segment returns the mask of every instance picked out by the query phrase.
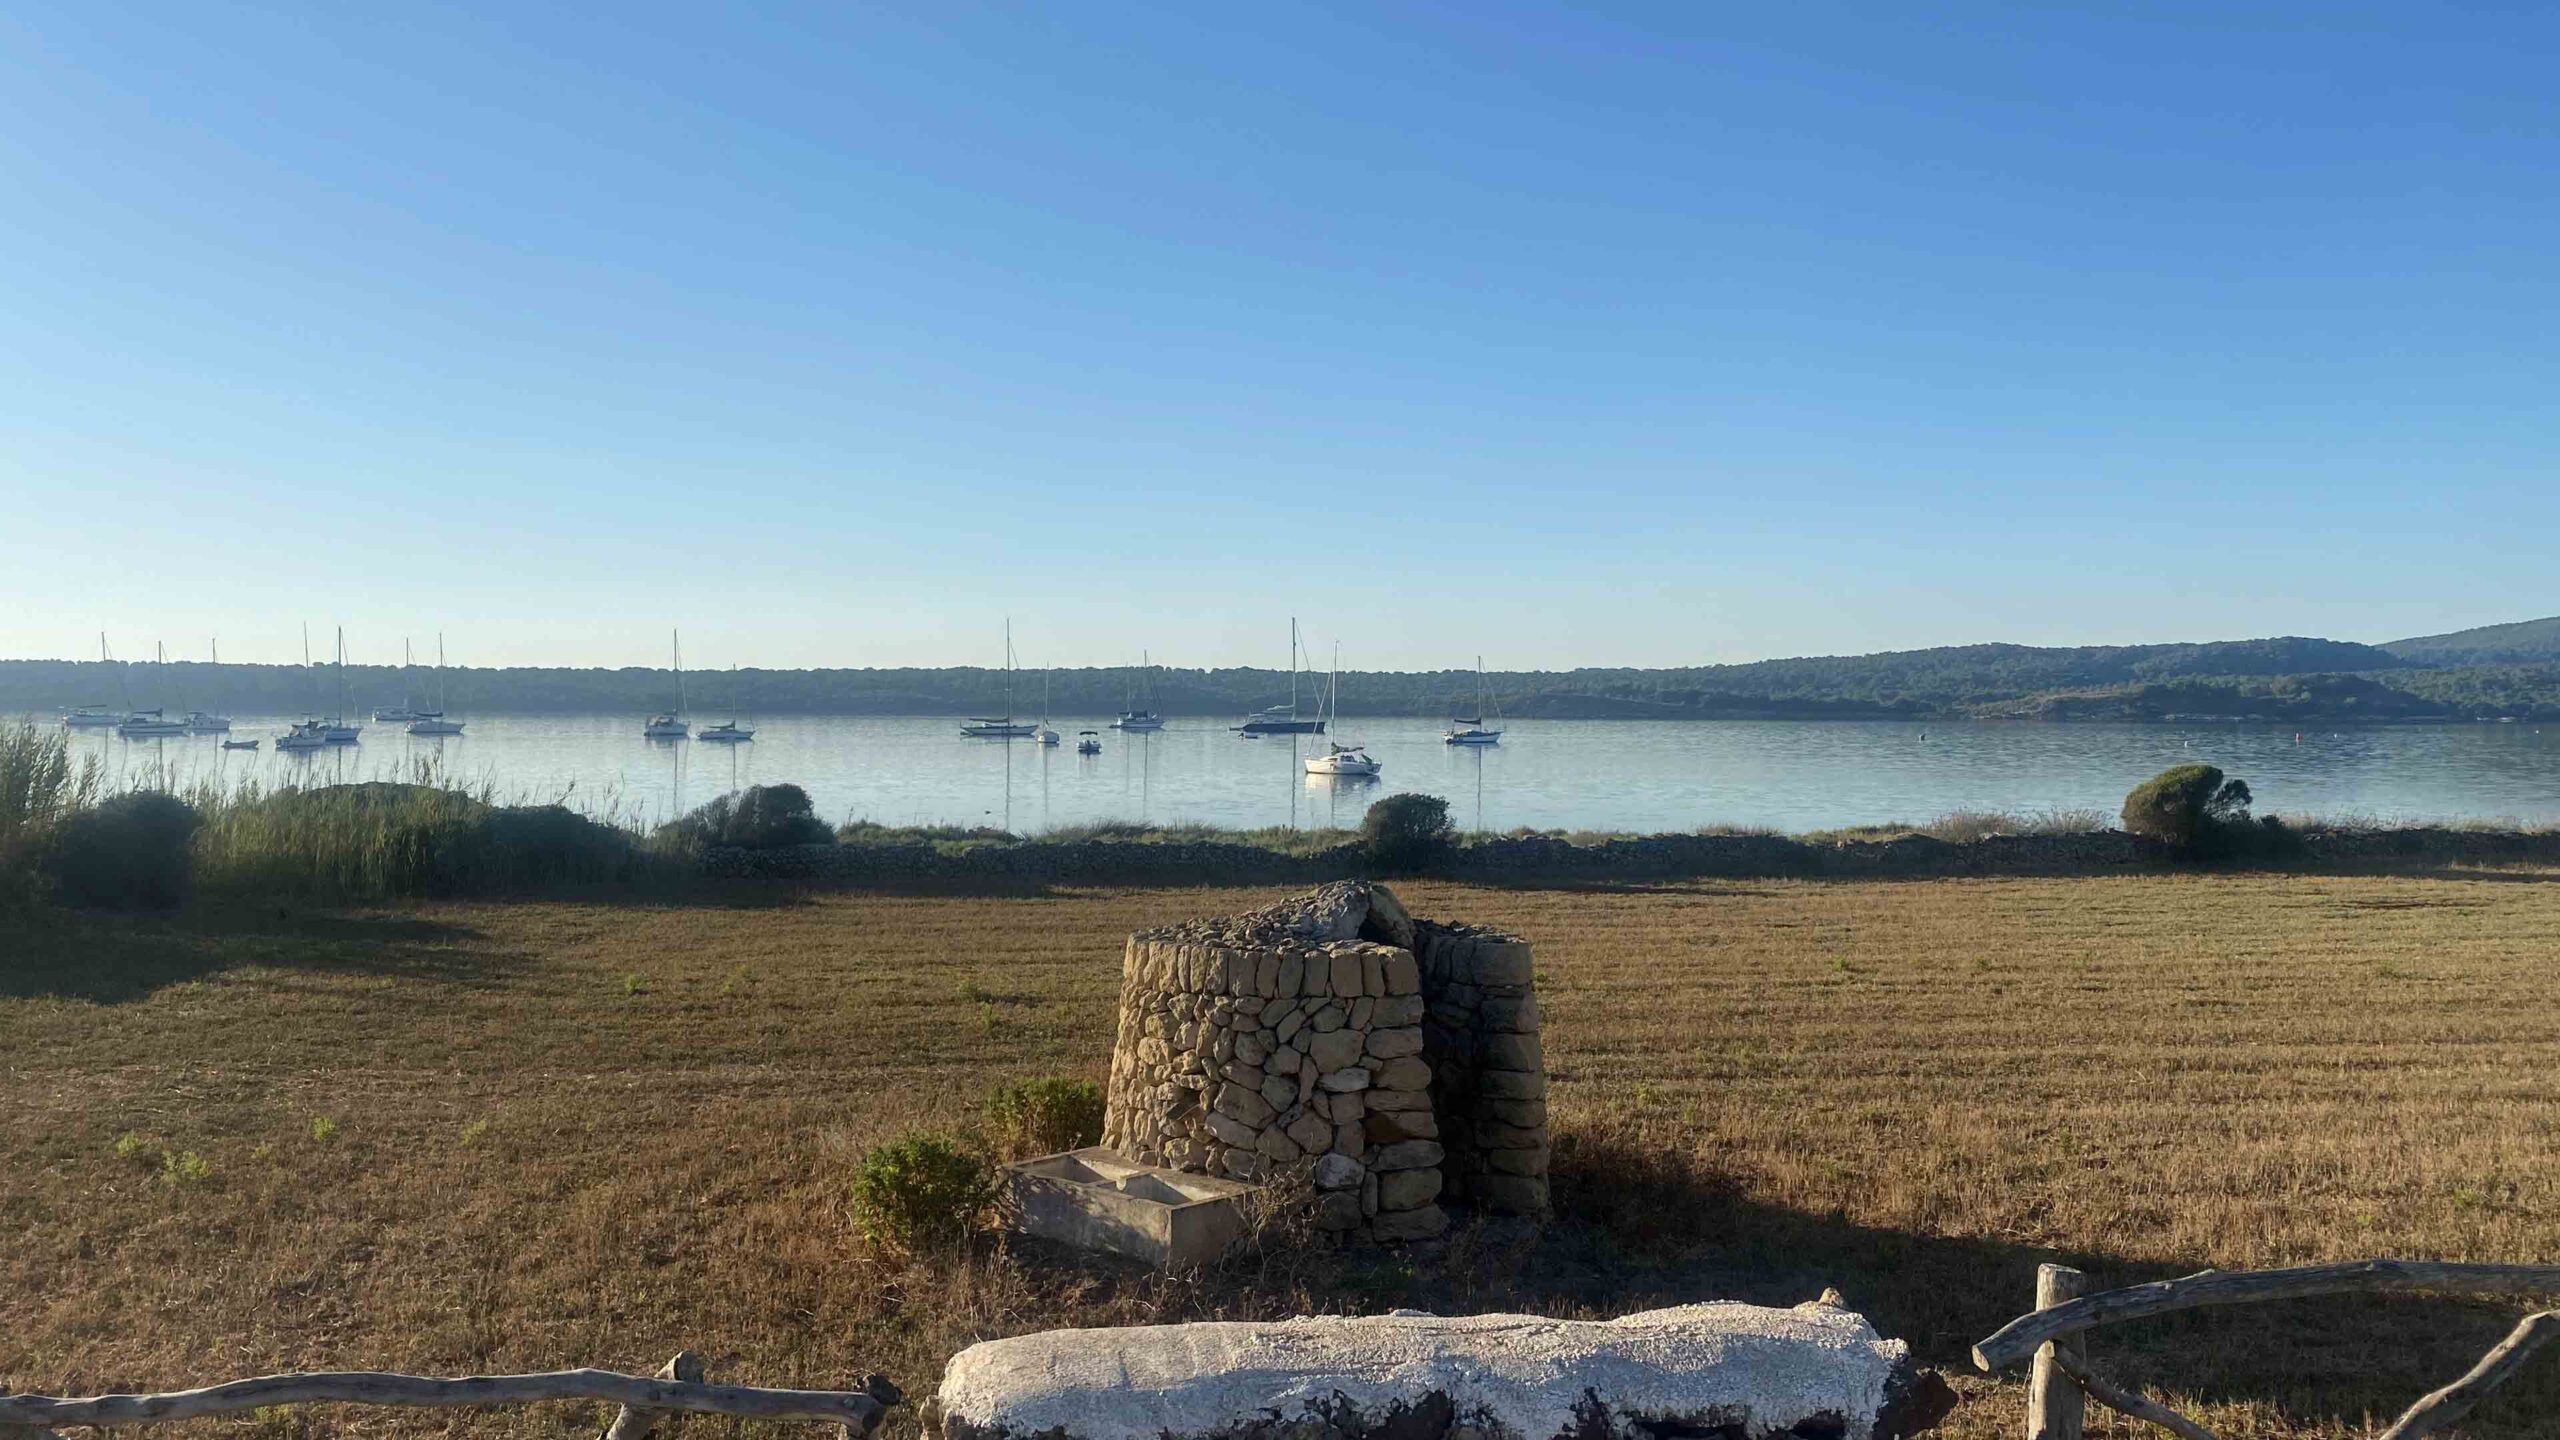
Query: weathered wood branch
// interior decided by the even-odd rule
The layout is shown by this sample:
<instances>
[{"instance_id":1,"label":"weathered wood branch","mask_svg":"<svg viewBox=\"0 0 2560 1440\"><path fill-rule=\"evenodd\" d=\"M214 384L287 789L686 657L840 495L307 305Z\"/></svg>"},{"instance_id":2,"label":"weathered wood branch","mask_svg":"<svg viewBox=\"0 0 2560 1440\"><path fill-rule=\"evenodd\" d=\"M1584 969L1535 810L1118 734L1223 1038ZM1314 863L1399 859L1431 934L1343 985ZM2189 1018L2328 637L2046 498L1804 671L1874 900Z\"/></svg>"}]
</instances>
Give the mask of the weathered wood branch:
<instances>
[{"instance_id":1,"label":"weathered wood branch","mask_svg":"<svg viewBox=\"0 0 2560 1440\"><path fill-rule=\"evenodd\" d=\"M661 1412L636 1408L626 1404L620 1408L604 1433L602 1440L649 1440ZM690 1351L680 1351L657 1372L656 1379L700 1383L706 1379L704 1367L698 1355Z\"/></svg>"},{"instance_id":2,"label":"weathered wood branch","mask_svg":"<svg viewBox=\"0 0 2560 1440\"><path fill-rule=\"evenodd\" d=\"M2186 1440L2218 1440L2211 1431L2194 1421L2127 1388L2119 1386L2092 1372L2084 1360L2057 1352L2054 1363L2076 1382L2087 1396L2119 1412L2164 1428Z\"/></svg>"},{"instance_id":3,"label":"weathered wood branch","mask_svg":"<svg viewBox=\"0 0 2560 1440\"><path fill-rule=\"evenodd\" d=\"M2560 1293L2560 1266L2525 1266L2376 1260L2251 1272L2206 1271L2180 1278L2104 1292L2018 1317L1976 1345L1972 1353L1979 1368L1993 1372L2027 1359L2044 1343L2106 1324L2211 1305L2273 1300L2362 1291L2430 1290L2478 1293Z\"/></svg>"},{"instance_id":4,"label":"weathered wood branch","mask_svg":"<svg viewBox=\"0 0 2560 1440\"><path fill-rule=\"evenodd\" d=\"M643 1377L594 1368L537 1374L444 1379L375 1372L333 1372L272 1375L185 1391L150 1394L121 1394L72 1399L30 1394L0 1396L0 1425L107 1425L169 1421L277 1405L332 1403L408 1406L487 1406L581 1399L611 1401L636 1410L706 1413L838 1423L856 1438L872 1433L885 1412L883 1403L868 1392L783 1390Z\"/></svg>"},{"instance_id":5,"label":"weathered wood branch","mask_svg":"<svg viewBox=\"0 0 2560 1440\"><path fill-rule=\"evenodd\" d=\"M2412 1440L2444 1428L2461 1418L2491 1391L2511 1377L2544 1345L2560 1335L2560 1312L2546 1311L2527 1316L2460 1379L2419 1399L2382 1435L2381 1440Z\"/></svg>"},{"instance_id":6,"label":"weathered wood branch","mask_svg":"<svg viewBox=\"0 0 2560 1440\"><path fill-rule=\"evenodd\" d=\"M2031 1372L2027 1413L2027 1440L2083 1440L2086 1410L2084 1396L2062 1361L2080 1356L2085 1341L2073 1335L2050 1343L2038 1349ZM2039 1311L2069 1302L2086 1292L2087 1278L2083 1271L2056 1264L2039 1266L2035 1299Z\"/></svg>"}]
</instances>

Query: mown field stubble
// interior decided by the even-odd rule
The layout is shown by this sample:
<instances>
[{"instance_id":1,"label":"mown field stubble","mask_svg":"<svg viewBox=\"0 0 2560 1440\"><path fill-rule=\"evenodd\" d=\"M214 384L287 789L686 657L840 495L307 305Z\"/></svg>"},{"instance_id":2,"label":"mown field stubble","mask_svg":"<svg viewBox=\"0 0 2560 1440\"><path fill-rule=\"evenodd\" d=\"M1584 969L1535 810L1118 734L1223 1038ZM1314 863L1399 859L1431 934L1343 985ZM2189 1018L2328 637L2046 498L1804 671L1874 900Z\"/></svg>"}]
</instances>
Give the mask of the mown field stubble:
<instances>
[{"instance_id":1,"label":"mown field stubble","mask_svg":"<svg viewBox=\"0 0 2560 1440\"><path fill-rule=\"evenodd\" d=\"M603 1365L646 1372L682 1346L703 1351L717 1379L830 1386L885 1371L921 1398L960 1345L1033 1328L1404 1306L1599 1314L1716 1295L1793 1304L1831 1284L1966 1390L1951 1436L2018 1434L2021 1384L1970 1381L1964 1347L2027 1304L2038 1260L2069 1259L2107 1286L2191 1270L2367 1256L2560 1260L2560 1152L2554 1145L2560 872L2481 871L2383 876L2204 876L1873 883L1732 882L1608 892L1399 887L1418 911L1516 929L1538 945L1564 1213L1540 1235L1472 1228L1436 1254L1331 1256L1286 1246L1206 1277L1148 1277L986 1237L966 1254L906 1261L868 1252L845 1215L845 1187L860 1151L910 1124L963 1127L997 1080L1105 1066L1122 937L1145 924L1259 904L1277 891L1100 892L1021 898L773 897L711 905L545 902L346 912L210 909L174 920L69 921L10 937L0 1005L0 1382L57 1393L175 1386L285 1368L395 1368L442 1373ZM2101 1367L2161 1389L2226 1435L2349 1436L2462 1370L2524 1307L2420 1299L2215 1312L2101 1332ZM179 1428L190 1433L592 1434L600 1408L494 1412L306 1412ZM2546 1362L2475 1416L2473 1435L2547 1435L2560 1369ZM691 1419L689 1434L755 1428Z\"/></svg>"}]
</instances>

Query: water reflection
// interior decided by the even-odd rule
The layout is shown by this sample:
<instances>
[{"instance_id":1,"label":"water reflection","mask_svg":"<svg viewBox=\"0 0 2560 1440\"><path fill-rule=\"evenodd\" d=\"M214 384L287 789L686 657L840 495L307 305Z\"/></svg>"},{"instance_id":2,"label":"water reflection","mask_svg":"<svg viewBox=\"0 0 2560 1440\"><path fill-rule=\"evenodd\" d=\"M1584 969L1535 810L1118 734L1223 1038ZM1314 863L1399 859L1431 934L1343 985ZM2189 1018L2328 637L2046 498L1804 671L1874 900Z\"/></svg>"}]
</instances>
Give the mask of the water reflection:
<instances>
[{"instance_id":1,"label":"water reflection","mask_svg":"<svg viewBox=\"0 0 2560 1440\"><path fill-rule=\"evenodd\" d=\"M630 715L475 716L466 737L410 737L377 725L361 744L290 753L272 749L290 717L236 716L232 737L265 741L258 751L223 751L218 735L127 740L109 731L70 731L70 743L115 788L302 784L413 778L420 766L509 800L560 800L649 825L760 779L802 784L828 819L1050 827L1114 820L1235 827L1354 825L1376 795L1411 790L1443 796L1460 824L1479 831L1513 828L1685 829L1713 823L1807 829L1935 816L1957 809L2114 811L2130 785L2172 763L2204 759L2248 780L2265 810L2398 819L2474 816L2560 822L2560 727L2475 725L2295 731L2287 727L1803 722L1515 722L1499 747L1446 747L1433 721L1361 718L1358 736L1385 770L1378 782L1305 776L1302 759L1323 737L1243 739L1214 720L1181 721L1155 734L1110 731L1107 717L1052 719L1060 732L1099 731L1100 757L1017 756L1014 742L960 740L945 717L785 717L765 720L755 741L704 756L700 741L642 742Z\"/></svg>"}]
</instances>

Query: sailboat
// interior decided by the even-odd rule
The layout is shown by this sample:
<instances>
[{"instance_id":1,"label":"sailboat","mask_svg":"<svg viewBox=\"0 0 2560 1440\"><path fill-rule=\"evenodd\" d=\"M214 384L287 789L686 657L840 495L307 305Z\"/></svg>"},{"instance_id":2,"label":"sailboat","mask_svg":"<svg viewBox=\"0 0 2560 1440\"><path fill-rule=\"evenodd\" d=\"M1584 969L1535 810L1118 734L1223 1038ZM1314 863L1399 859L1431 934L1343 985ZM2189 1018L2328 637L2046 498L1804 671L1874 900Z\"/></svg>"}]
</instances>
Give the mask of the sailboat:
<instances>
[{"instance_id":1,"label":"sailboat","mask_svg":"<svg viewBox=\"0 0 2560 1440\"><path fill-rule=\"evenodd\" d=\"M324 724L319 719L306 719L292 724L287 733L276 738L275 747L278 752L308 752L325 748L329 742ZM307 622L303 626L303 652L305 673L311 687L311 698L317 702L317 680L312 671Z\"/></svg>"},{"instance_id":2,"label":"sailboat","mask_svg":"<svg viewBox=\"0 0 2560 1440\"><path fill-rule=\"evenodd\" d=\"M731 744L753 741L755 729L741 726L734 719L720 724L703 728L694 736L698 741ZM739 696L738 674L737 667L733 663L731 695L733 705L737 704Z\"/></svg>"},{"instance_id":3,"label":"sailboat","mask_svg":"<svg viewBox=\"0 0 2560 1440\"><path fill-rule=\"evenodd\" d=\"M129 704L122 710L101 705L80 705L64 712L60 721L65 727L77 729L100 729L117 727L130 709ZM100 661L102 668L113 669L105 632L101 631L99 637ZM122 686L119 672L120 691Z\"/></svg>"},{"instance_id":4,"label":"sailboat","mask_svg":"<svg viewBox=\"0 0 2560 1440\"><path fill-rule=\"evenodd\" d=\"M644 726L644 737L652 739L674 740L690 738L690 724L682 717L684 702L683 679L681 665L680 636L671 629L671 666L676 683L678 703L676 711L652 716Z\"/></svg>"},{"instance_id":5,"label":"sailboat","mask_svg":"<svg viewBox=\"0 0 2560 1440\"><path fill-rule=\"evenodd\" d=\"M388 723L405 723L423 719L426 713L414 708L414 664L411 652L411 642L404 636L403 680L404 684L403 702L398 706L379 709L373 713L373 720Z\"/></svg>"},{"instance_id":6,"label":"sailboat","mask_svg":"<svg viewBox=\"0 0 2560 1440\"><path fill-rule=\"evenodd\" d=\"M1301 647L1297 620L1291 619L1291 699L1286 707L1274 706L1250 716L1236 729L1247 735L1286 734L1321 734L1325 732L1325 723L1322 718L1306 719L1298 715L1298 687Z\"/></svg>"},{"instance_id":7,"label":"sailboat","mask_svg":"<svg viewBox=\"0 0 2560 1440\"><path fill-rule=\"evenodd\" d=\"M1367 779L1378 777L1383 764L1367 754L1363 746L1329 742L1327 754L1307 756L1304 761L1305 772L1312 776ZM1324 709L1326 719L1338 719L1339 674L1339 650L1337 644L1334 665L1328 676L1328 695Z\"/></svg>"},{"instance_id":8,"label":"sailboat","mask_svg":"<svg viewBox=\"0 0 2560 1440\"><path fill-rule=\"evenodd\" d=\"M1151 655L1142 650L1142 666L1138 676L1133 677L1130 696L1131 707L1111 723L1111 727L1125 732L1147 733L1162 730L1164 721L1154 708Z\"/></svg>"},{"instance_id":9,"label":"sailboat","mask_svg":"<svg viewBox=\"0 0 2560 1440\"><path fill-rule=\"evenodd\" d=\"M190 733L227 733L231 728L231 718L199 710L190 710L185 722ZM209 640L210 663L218 673L218 640ZM248 748L255 748L252 741Z\"/></svg>"},{"instance_id":10,"label":"sailboat","mask_svg":"<svg viewBox=\"0 0 2560 1440\"><path fill-rule=\"evenodd\" d=\"M1030 738L1035 736L1039 727L1030 723L1018 722L1009 714L997 717L968 717L968 722L959 728L963 738L996 739ZM1016 662L1008 618L1004 631L1004 663L1007 709L1011 709Z\"/></svg>"},{"instance_id":11,"label":"sailboat","mask_svg":"<svg viewBox=\"0 0 2560 1440\"><path fill-rule=\"evenodd\" d=\"M324 718L322 723L324 739L331 745L359 744L362 725L348 722L346 718L349 711L346 678L346 651L342 626L337 628L335 664L338 676L339 698L336 712Z\"/></svg>"},{"instance_id":12,"label":"sailboat","mask_svg":"<svg viewBox=\"0 0 2560 1440\"><path fill-rule=\"evenodd\" d=\"M1057 746L1060 742L1059 733L1049 727L1048 720L1050 708L1050 673L1044 666L1043 675L1041 717L1033 732L1032 738L1041 746Z\"/></svg>"},{"instance_id":13,"label":"sailboat","mask_svg":"<svg viewBox=\"0 0 2560 1440\"><path fill-rule=\"evenodd\" d=\"M447 718L445 708L448 679L446 671L443 637L439 632L437 655L437 708L433 710L411 710L412 720L405 732L411 736L430 737L457 736L463 734L464 724Z\"/></svg>"},{"instance_id":14,"label":"sailboat","mask_svg":"<svg viewBox=\"0 0 2560 1440\"><path fill-rule=\"evenodd\" d=\"M163 709L155 708L148 710L133 710L116 727L119 735L128 738L163 738L187 734L187 724L182 720L171 720L166 717ZM165 674L165 651L155 647L156 667Z\"/></svg>"},{"instance_id":15,"label":"sailboat","mask_svg":"<svg viewBox=\"0 0 2560 1440\"><path fill-rule=\"evenodd\" d=\"M1469 716L1452 718L1450 728L1443 733L1444 744L1452 745L1498 745L1503 733L1501 727L1485 728L1485 716L1487 711L1486 690L1482 661L1479 655L1477 664L1478 682L1475 712Z\"/></svg>"}]
</instances>

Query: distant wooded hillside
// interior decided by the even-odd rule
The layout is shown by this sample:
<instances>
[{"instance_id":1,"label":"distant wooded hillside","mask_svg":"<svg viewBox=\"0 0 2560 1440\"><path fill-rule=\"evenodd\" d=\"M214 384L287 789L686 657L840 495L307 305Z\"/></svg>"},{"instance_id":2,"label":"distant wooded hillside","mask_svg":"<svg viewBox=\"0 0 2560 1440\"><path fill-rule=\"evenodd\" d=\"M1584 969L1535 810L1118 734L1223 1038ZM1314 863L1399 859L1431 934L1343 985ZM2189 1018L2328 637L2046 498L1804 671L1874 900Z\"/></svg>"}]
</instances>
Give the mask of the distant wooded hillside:
<instances>
[{"instance_id":1,"label":"distant wooded hillside","mask_svg":"<svg viewBox=\"0 0 2560 1440\"><path fill-rule=\"evenodd\" d=\"M1885 718L2160 719L2192 715L2241 715L2304 721L2560 718L2560 618L2373 645L2303 637L2131 646L2039 647L1995 644L1681 668L1490 672L1485 682L1495 707L1513 718ZM654 711L676 703L676 680L667 670L544 668L422 670L242 665L0 661L0 715L49 715L75 705L299 714L345 710L363 713L411 699L461 713ZM1265 669L1081 669L1007 676L980 667L723 671L685 677L686 709L699 718L788 714L1042 714L1064 717L1106 715L1140 702L1171 716L1232 718L1291 699L1291 676ZM1473 711L1477 677L1469 670L1347 673L1341 679L1341 711L1358 715L1442 716ZM1300 708L1314 711L1317 679L1298 679Z\"/></svg>"}]
</instances>

